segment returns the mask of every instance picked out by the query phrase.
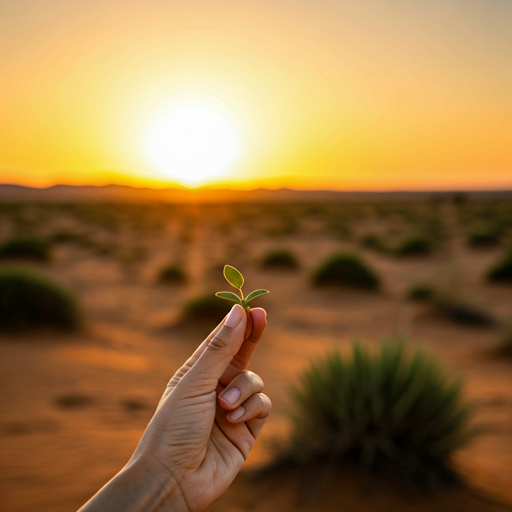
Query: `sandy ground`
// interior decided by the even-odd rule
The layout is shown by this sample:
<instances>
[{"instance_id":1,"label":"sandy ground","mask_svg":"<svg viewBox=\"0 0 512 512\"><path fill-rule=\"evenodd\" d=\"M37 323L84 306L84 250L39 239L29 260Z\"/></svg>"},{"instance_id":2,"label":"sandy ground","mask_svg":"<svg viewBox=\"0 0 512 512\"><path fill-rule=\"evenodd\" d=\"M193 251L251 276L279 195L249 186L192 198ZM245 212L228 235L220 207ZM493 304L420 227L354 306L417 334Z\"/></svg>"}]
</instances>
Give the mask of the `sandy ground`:
<instances>
[{"instance_id":1,"label":"sandy ground","mask_svg":"<svg viewBox=\"0 0 512 512\"><path fill-rule=\"evenodd\" d=\"M176 215L169 211L158 227L103 230L62 212L52 213L41 231L45 233L63 227L77 231L87 228L102 243L114 242L120 249L113 255L74 244L58 244L51 264L36 265L77 292L84 310L84 329L71 335L49 331L0 336L0 510L7 512L60 512L75 510L124 465L132 453L170 377L214 325L179 326L181 306L186 299L204 291L226 289L216 265L230 262L246 274L247 288L268 288L272 293L258 301L268 312L268 329L250 368L261 376L275 408L247 463L247 469L211 510L236 511L291 510L299 507L308 510L428 510L495 511L512 509L512 360L494 354L499 329L461 326L433 314L428 308L406 302L403 295L412 282L427 281L450 287L475 300L503 322L512 320L512 286L484 284L481 274L503 252L499 248L480 250L466 248L454 227L449 248L424 258L399 259L359 249L384 279L383 291L371 293L342 289L312 289L307 279L312 269L335 250L358 247L355 241L343 240L319 229L316 217L306 218L297 232L290 233L256 229L257 221L249 215L234 227L230 222L232 211L218 206L213 217L205 207ZM370 345L403 332L412 343L435 354L451 374L465 377L467 397L479 405L477 421L486 426L486 433L456 456L456 464L473 490L450 490L432 496L404 495L385 485L362 490L352 474L339 475L339 483L325 491L321 500L299 500L294 482L255 482L246 475L270 457L269 446L274 438L287 435L287 390L310 360L337 346L345 350L355 337ZM270 248L292 248L302 264L297 272L270 272L259 269L257 259ZM186 286L164 286L155 281L159 269L169 260L183 260L191 278ZM16 228L3 218L0 233L4 238Z\"/></svg>"}]
</instances>

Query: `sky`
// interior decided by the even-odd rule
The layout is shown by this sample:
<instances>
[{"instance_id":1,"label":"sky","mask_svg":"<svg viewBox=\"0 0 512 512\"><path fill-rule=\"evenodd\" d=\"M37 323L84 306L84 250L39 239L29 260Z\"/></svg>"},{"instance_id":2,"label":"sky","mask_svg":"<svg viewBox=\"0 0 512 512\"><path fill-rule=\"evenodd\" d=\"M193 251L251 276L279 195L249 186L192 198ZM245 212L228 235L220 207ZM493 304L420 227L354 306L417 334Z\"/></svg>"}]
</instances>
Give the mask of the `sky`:
<instances>
[{"instance_id":1,"label":"sky","mask_svg":"<svg viewBox=\"0 0 512 512\"><path fill-rule=\"evenodd\" d=\"M422 189L512 189L512 1L506 0L48 0L3 0L0 5L0 182L42 187L60 183L102 185L112 183L157 187L187 186L361 190ZM186 168L197 164L201 169Z\"/></svg>"}]
</instances>

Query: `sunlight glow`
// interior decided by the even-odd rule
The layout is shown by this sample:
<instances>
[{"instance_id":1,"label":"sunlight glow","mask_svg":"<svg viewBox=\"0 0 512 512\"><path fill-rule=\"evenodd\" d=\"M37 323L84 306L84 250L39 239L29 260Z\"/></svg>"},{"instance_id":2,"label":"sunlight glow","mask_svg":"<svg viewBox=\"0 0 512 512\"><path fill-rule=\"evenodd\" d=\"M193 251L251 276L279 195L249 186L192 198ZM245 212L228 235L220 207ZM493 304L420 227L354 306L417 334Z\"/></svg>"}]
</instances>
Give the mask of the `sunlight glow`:
<instances>
[{"instance_id":1,"label":"sunlight glow","mask_svg":"<svg viewBox=\"0 0 512 512\"><path fill-rule=\"evenodd\" d=\"M220 113L204 106L195 105L176 108L163 115L150 129L147 134L145 147L151 161L163 175L186 185L200 185L225 174L233 164L239 155L241 146L239 137L234 127L227 118Z\"/></svg>"}]
</instances>

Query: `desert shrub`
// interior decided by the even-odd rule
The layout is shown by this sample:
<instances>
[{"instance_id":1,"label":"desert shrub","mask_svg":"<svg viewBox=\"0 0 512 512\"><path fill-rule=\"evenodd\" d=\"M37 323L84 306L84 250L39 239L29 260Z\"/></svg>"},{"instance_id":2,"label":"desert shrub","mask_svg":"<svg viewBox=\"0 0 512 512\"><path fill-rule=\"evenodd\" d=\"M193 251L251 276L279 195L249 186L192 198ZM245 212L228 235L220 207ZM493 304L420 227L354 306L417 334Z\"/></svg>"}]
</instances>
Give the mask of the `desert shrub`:
<instances>
[{"instance_id":1,"label":"desert shrub","mask_svg":"<svg viewBox=\"0 0 512 512\"><path fill-rule=\"evenodd\" d=\"M289 270L297 269L299 266L298 261L294 254L290 251L286 250L277 250L270 252L263 257L261 263L262 268L267 269L291 269Z\"/></svg>"},{"instance_id":2,"label":"desert shrub","mask_svg":"<svg viewBox=\"0 0 512 512\"><path fill-rule=\"evenodd\" d=\"M467 245L471 247L491 247L499 245L501 240L501 234L498 229L492 228L479 228L470 232L467 236Z\"/></svg>"},{"instance_id":3,"label":"desert shrub","mask_svg":"<svg viewBox=\"0 0 512 512\"><path fill-rule=\"evenodd\" d=\"M509 356L512 356L512 327L509 327L501 333L499 340L498 347L498 351L502 354Z\"/></svg>"},{"instance_id":4,"label":"desert shrub","mask_svg":"<svg viewBox=\"0 0 512 512\"><path fill-rule=\"evenodd\" d=\"M374 354L354 342L351 355L346 357L336 351L310 365L293 391L291 415L293 428L289 443L284 450L282 458L300 465L309 465L317 463L342 464L355 458L364 468L391 471L405 480L420 484L444 481L455 476L450 465L451 454L467 443L477 431L471 424L473 413L472 407L463 401L461 381L447 378L437 361L420 350L407 352L403 343L383 343L379 351Z\"/></svg>"},{"instance_id":5,"label":"desert shrub","mask_svg":"<svg viewBox=\"0 0 512 512\"><path fill-rule=\"evenodd\" d=\"M212 293L196 297L191 299L184 304L182 312L182 318L186 321L205 321L220 322L225 315L230 311L232 304L227 301L220 299Z\"/></svg>"},{"instance_id":6,"label":"desert shrub","mask_svg":"<svg viewBox=\"0 0 512 512\"><path fill-rule=\"evenodd\" d=\"M413 235L403 240L397 245L390 250L393 254L400 256L416 256L425 255L429 254L432 250L432 243L430 239L426 237L419 235Z\"/></svg>"},{"instance_id":7,"label":"desert shrub","mask_svg":"<svg viewBox=\"0 0 512 512\"><path fill-rule=\"evenodd\" d=\"M25 237L19 237L8 239L0 245L0 259L29 259L37 261L45 262L49 261L50 257L51 246L47 240L32 236Z\"/></svg>"},{"instance_id":8,"label":"desert shrub","mask_svg":"<svg viewBox=\"0 0 512 512\"><path fill-rule=\"evenodd\" d=\"M452 321L463 324L479 326L491 326L496 324L496 320L487 312L473 304L456 296L445 293L437 293L433 299L433 303L437 311L443 316Z\"/></svg>"},{"instance_id":9,"label":"desert shrub","mask_svg":"<svg viewBox=\"0 0 512 512\"><path fill-rule=\"evenodd\" d=\"M86 235L82 233L77 232L68 230L61 230L53 233L50 238L53 243L62 244L68 244L87 245L91 242Z\"/></svg>"},{"instance_id":10,"label":"desert shrub","mask_svg":"<svg viewBox=\"0 0 512 512\"><path fill-rule=\"evenodd\" d=\"M512 282L512 249L510 249L508 253L491 267L487 274L487 280L494 282Z\"/></svg>"},{"instance_id":11,"label":"desert shrub","mask_svg":"<svg viewBox=\"0 0 512 512\"><path fill-rule=\"evenodd\" d=\"M415 300L419 301L430 300L434 299L436 293L436 289L432 285L421 283L419 283L414 285L408 290L407 295L408 300Z\"/></svg>"},{"instance_id":12,"label":"desert shrub","mask_svg":"<svg viewBox=\"0 0 512 512\"><path fill-rule=\"evenodd\" d=\"M322 264L314 273L312 277L313 284L317 286L324 285L343 285L371 289L377 289L380 284L380 279L370 266L355 254L347 253L335 254Z\"/></svg>"},{"instance_id":13,"label":"desert shrub","mask_svg":"<svg viewBox=\"0 0 512 512\"><path fill-rule=\"evenodd\" d=\"M58 283L38 272L29 268L10 266L0 268L0 329L4 331L13 331L45 325L68 329L76 328L78 326L79 316L77 301L72 293Z\"/></svg>"},{"instance_id":14,"label":"desert shrub","mask_svg":"<svg viewBox=\"0 0 512 512\"><path fill-rule=\"evenodd\" d=\"M171 264L162 268L157 279L161 282L167 284L182 284L186 283L187 279L186 274L184 270L180 265L176 264Z\"/></svg>"},{"instance_id":15,"label":"desert shrub","mask_svg":"<svg viewBox=\"0 0 512 512\"><path fill-rule=\"evenodd\" d=\"M365 234L361 239L361 244L365 247L378 251L384 252L388 249L386 245L378 235L374 234Z\"/></svg>"}]
</instances>

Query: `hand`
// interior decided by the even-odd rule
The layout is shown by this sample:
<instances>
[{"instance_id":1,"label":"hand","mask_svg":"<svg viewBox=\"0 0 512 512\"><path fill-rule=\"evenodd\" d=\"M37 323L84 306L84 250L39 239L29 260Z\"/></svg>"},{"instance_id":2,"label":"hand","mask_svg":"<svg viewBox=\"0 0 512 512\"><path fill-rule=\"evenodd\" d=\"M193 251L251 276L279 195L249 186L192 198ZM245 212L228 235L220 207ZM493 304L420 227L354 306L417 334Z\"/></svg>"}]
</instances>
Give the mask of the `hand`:
<instances>
[{"instance_id":1,"label":"hand","mask_svg":"<svg viewBox=\"0 0 512 512\"><path fill-rule=\"evenodd\" d=\"M83 507L83 511L115 510L176 511L194 512L203 510L227 489L244 463L271 410L270 400L262 392L263 382L257 375L246 370L266 325L266 313L258 308L251 310L252 327L246 338L247 314L241 306L235 305L227 317L206 339L171 379L149 424L131 460L123 470Z\"/></svg>"}]
</instances>

